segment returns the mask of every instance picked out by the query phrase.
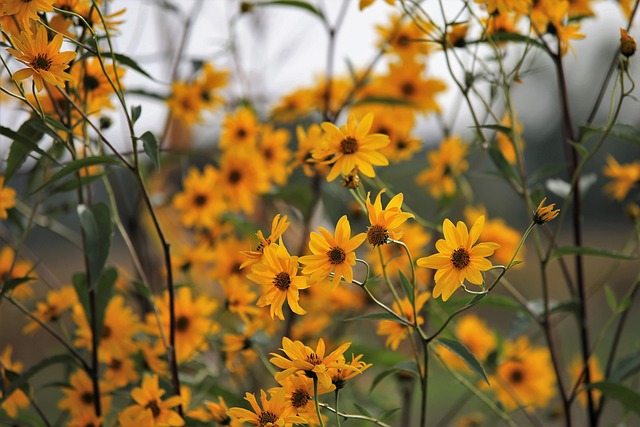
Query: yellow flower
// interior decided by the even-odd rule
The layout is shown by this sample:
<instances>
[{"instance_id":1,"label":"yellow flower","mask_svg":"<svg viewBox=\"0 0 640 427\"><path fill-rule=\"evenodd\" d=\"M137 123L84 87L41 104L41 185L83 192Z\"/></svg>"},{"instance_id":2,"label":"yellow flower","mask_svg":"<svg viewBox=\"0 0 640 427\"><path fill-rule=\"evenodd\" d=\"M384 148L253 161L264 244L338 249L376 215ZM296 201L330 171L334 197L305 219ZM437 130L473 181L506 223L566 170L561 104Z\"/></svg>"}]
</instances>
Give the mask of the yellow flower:
<instances>
[{"instance_id":1,"label":"yellow flower","mask_svg":"<svg viewBox=\"0 0 640 427\"><path fill-rule=\"evenodd\" d=\"M396 351L401 342L406 339L410 332L409 327L393 320L380 320L375 334L382 336L388 336L384 345ZM414 311L411 303L405 296L399 305L395 301L392 307L395 312L404 318L410 323L414 323ZM416 312L420 312L430 297L430 292L425 292L418 295L415 302L416 306ZM424 317L418 316L417 322L419 326L424 323Z\"/></svg>"},{"instance_id":2,"label":"yellow flower","mask_svg":"<svg viewBox=\"0 0 640 427\"><path fill-rule=\"evenodd\" d=\"M0 175L0 219L7 219L8 217L7 210L13 208L15 205L15 199L16 191L12 188L4 185L5 177Z\"/></svg>"},{"instance_id":3,"label":"yellow flower","mask_svg":"<svg viewBox=\"0 0 640 427\"><path fill-rule=\"evenodd\" d=\"M91 113L98 111L102 108L113 108L109 98L114 92L109 79L117 86L116 75L121 84L125 73L123 68L116 66L114 71L114 64L104 64L106 75L103 71L100 62L97 58L94 57L81 62L76 62L71 69L71 73L78 85L78 93L81 104L87 106L86 110Z\"/></svg>"},{"instance_id":4,"label":"yellow flower","mask_svg":"<svg viewBox=\"0 0 640 427\"><path fill-rule=\"evenodd\" d=\"M521 137L519 137L514 140L510 138L502 132L496 132L496 139L497 145L503 156L510 164L515 164L517 155L515 143L518 143L518 151L521 152L524 147L524 143ZM501 125L512 129L512 133L516 135L521 135L523 129L521 124L516 118L515 125L512 126L510 115L505 114L499 125Z\"/></svg>"},{"instance_id":5,"label":"yellow flower","mask_svg":"<svg viewBox=\"0 0 640 427\"><path fill-rule=\"evenodd\" d=\"M218 90L227 86L229 73L227 70L216 70L213 65L214 64L208 62L204 64L201 75L198 78L196 82L197 87L200 91L200 97L209 109L213 109L223 102L223 100L217 93Z\"/></svg>"},{"instance_id":6,"label":"yellow flower","mask_svg":"<svg viewBox=\"0 0 640 427\"><path fill-rule=\"evenodd\" d=\"M142 425L159 426L184 426L184 421L177 412L171 409L181 404L182 400L180 396L173 396L163 401L161 398L165 391L159 388L158 379L158 375L148 375L143 378L142 386L134 388L131 392L131 396L136 403L123 410L119 415L119 420L123 427L137 427ZM150 417L152 422L148 423ZM140 422L144 420L148 422Z\"/></svg>"},{"instance_id":7,"label":"yellow flower","mask_svg":"<svg viewBox=\"0 0 640 427\"><path fill-rule=\"evenodd\" d=\"M382 208L381 199L381 194L385 191L383 190L378 193L373 205L370 201L370 193L367 194L366 204L370 225L367 232L367 239L370 244L375 247L388 243L389 239L398 240L402 234L398 228L410 218L414 218L413 214L400 211L403 200L403 194L399 193L390 200L385 209Z\"/></svg>"},{"instance_id":8,"label":"yellow flower","mask_svg":"<svg viewBox=\"0 0 640 427\"><path fill-rule=\"evenodd\" d=\"M219 280L226 280L232 277L246 277L248 270L241 268L246 259L243 251L249 247L253 246L253 241L249 238L245 238L241 240L231 235L223 239L217 241L214 250L215 266L210 274L211 278Z\"/></svg>"},{"instance_id":9,"label":"yellow flower","mask_svg":"<svg viewBox=\"0 0 640 427\"><path fill-rule=\"evenodd\" d=\"M329 158L315 159L311 156L314 149L322 144L322 138L323 134L320 126L316 124L311 124L306 133L301 126L297 126L296 132L298 143L298 148L295 155L295 159L290 168L302 166L305 175L311 177L318 173L323 176L328 173L330 167L322 162Z\"/></svg>"},{"instance_id":10,"label":"yellow flower","mask_svg":"<svg viewBox=\"0 0 640 427\"><path fill-rule=\"evenodd\" d=\"M443 140L438 150L430 151L427 156L429 164L429 168L419 174L416 178L416 183L420 185L426 185L432 197L453 196L457 190L456 179L464 172L468 169L469 165L465 158L468 149L467 145L463 143L459 136L453 136Z\"/></svg>"},{"instance_id":11,"label":"yellow flower","mask_svg":"<svg viewBox=\"0 0 640 427\"><path fill-rule=\"evenodd\" d=\"M56 3L56 0L31 0L27 1L21 0L3 0L0 4L0 16L9 16L13 15L25 29L30 27L30 20L39 20L38 12L52 12L54 3Z\"/></svg>"},{"instance_id":12,"label":"yellow flower","mask_svg":"<svg viewBox=\"0 0 640 427\"><path fill-rule=\"evenodd\" d=\"M294 410L296 414L308 420L309 424L315 425L317 418L315 413L313 379L304 375L291 375L279 381L282 387L275 387L269 390L270 395L280 392L281 388L285 390L285 396L288 403ZM329 387L325 387L319 384L318 389L318 395L326 394L336 389L333 384Z\"/></svg>"},{"instance_id":13,"label":"yellow flower","mask_svg":"<svg viewBox=\"0 0 640 427\"><path fill-rule=\"evenodd\" d=\"M255 306L255 301L257 298L257 294L250 289L249 285L244 279L237 276L232 276L227 279L220 281L225 297L225 308L231 312L237 314L243 322L248 323L250 318L249 316L253 316L257 314L260 309Z\"/></svg>"},{"instance_id":14,"label":"yellow flower","mask_svg":"<svg viewBox=\"0 0 640 427\"><path fill-rule=\"evenodd\" d=\"M270 187L266 167L262 159L254 150L248 147L244 149L232 149L226 150L222 157L220 165L220 176L218 189L224 197L229 209L233 212L243 211L248 214L252 214L255 208L257 196L267 192Z\"/></svg>"},{"instance_id":15,"label":"yellow flower","mask_svg":"<svg viewBox=\"0 0 640 427\"><path fill-rule=\"evenodd\" d=\"M216 302L207 296L201 295L194 300L191 289L183 286L177 291L175 301L175 322L176 358L179 363L185 362L200 352L208 349L207 337L216 332L219 326L211 317L217 306ZM168 293L165 292L163 299L158 301L158 308L165 336L169 337L170 327L170 319L168 303ZM157 335L157 323L154 314L147 314L147 324L150 330Z\"/></svg>"},{"instance_id":16,"label":"yellow flower","mask_svg":"<svg viewBox=\"0 0 640 427\"><path fill-rule=\"evenodd\" d=\"M239 334L226 333L223 337L223 343L222 350L224 353L225 366L231 372L241 377L245 375L248 367L252 366L258 360L258 355L255 349L251 338L262 328L258 321L252 321L244 326L243 331ZM269 323L275 323L270 318Z\"/></svg>"},{"instance_id":17,"label":"yellow flower","mask_svg":"<svg viewBox=\"0 0 640 427\"><path fill-rule=\"evenodd\" d=\"M640 161L636 161L623 165L619 164L613 156L608 155L607 160L607 164L603 169L603 174L608 177L613 179L614 181L609 183L604 187L604 191L616 200L621 201L625 198L631 189L640 179Z\"/></svg>"},{"instance_id":18,"label":"yellow flower","mask_svg":"<svg viewBox=\"0 0 640 427\"><path fill-rule=\"evenodd\" d=\"M33 77L37 92L41 91L44 86L44 81L64 89L64 81L73 81L73 77L64 71L69 67L68 63L76 56L76 52L69 51L59 52L63 42L63 36L59 34L55 35L49 44L48 40L47 28L39 25L35 37L24 30L20 36L11 38L15 48L7 48L8 52L15 56L17 60L29 67L13 72L12 80L17 81Z\"/></svg>"},{"instance_id":19,"label":"yellow flower","mask_svg":"<svg viewBox=\"0 0 640 427\"><path fill-rule=\"evenodd\" d=\"M337 287L343 277L347 283L353 282L353 271L352 266L356 265L356 256L355 251L362 243L366 238L366 234L362 233L358 234L351 238L351 228L346 215L340 218L336 226L335 237L331 235L329 231L322 227L318 228L319 233L314 232L310 234L310 240L309 245L312 255L307 255L300 257L299 262L305 266L301 272L310 275L314 281L327 277L329 274L334 273L333 282L333 290Z\"/></svg>"},{"instance_id":20,"label":"yellow flower","mask_svg":"<svg viewBox=\"0 0 640 427\"><path fill-rule=\"evenodd\" d=\"M64 312L71 309L77 301L77 294L72 286L65 286L59 290L50 290L47 294L45 302L37 302L36 309L32 316L44 323L57 321ZM32 320L23 328L23 334L31 334L39 329L40 325L36 321Z\"/></svg>"},{"instance_id":21,"label":"yellow flower","mask_svg":"<svg viewBox=\"0 0 640 427\"><path fill-rule=\"evenodd\" d=\"M144 360L144 363L149 370L161 376L164 376L168 374L167 362L161 358L166 356L166 350L161 340L159 339L153 344L147 341L141 341L137 342L139 348Z\"/></svg>"},{"instance_id":22,"label":"yellow flower","mask_svg":"<svg viewBox=\"0 0 640 427\"><path fill-rule=\"evenodd\" d=\"M382 78L380 84L384 87L384 91L383 95L407 101L410 105L409 107L423 113L439 112L441 109L435 98L437 94L446 90L447 87L444 81L436 78L425 78L423 75L425 66L420 62L415 60L411 61L405 61L389 64L389 70L386 76Z\"/></svg>"},{"instance_id":23,"label":"yellow flower","mask_svg":"<svg viewBox=\"0 0 640 427\"><path fill-rule=\"evenodd\" d=\"M258 146L258 152L263 159L265 170L269 179L278 185L285 185L289 175L288 164L292 155L288 147L290 136L289 132L285 129L274 129L269 125L265 125L261 131Z\"/></svg>"},{"instance_id":24,"label":"yellow flower","mask_svg":"<svg viewBox=\"0 0 640 427\"><path fill-rule=\"evenodd\" d=\"M573 384L577 383L580 378L579 382L577 398L580 403L584 408L587 404L587 399L588 399L586 390L581 387L585 382L583 372L584 365L582 357L577 357L572 360L568 370ZM588 361L590 378L590 382L593 383L605 380L604 376L600 368L600 364L596 356L591 356ZM593 388L592 393L595 402L599 402L601 396L601 392Z\"/></svg>"},{"instance_id":25,"label":"yellow flower","mask_svg":"<svg viewBox=\"0 0 640 427\"><path fill-rule=\"evenodd\" d=\"M286 300L292 311L297 314L302 315L307 313L299 304L299 290L309 288L308 278L304 276L298 276L298 257L291 256L280 239L279 244L273 244L265 247L262 261L252 266L251 273L246 277L263 286L263 294L257 302L258 307L270 306L270 314L273 320L275 316L284 321L282 306Z\"/></svg>"},{"instance_id":26,"label":"yellow flower","mask_svg":"<svg viewBox=\"0 0 640 427\"><path fill-rule=\"evenodd\" d=\"M484 321L475 315L471 314L460 318L456 324L454 329L455 337L481 362L486 360L489 353L495 349L497 345L497 339L495 333L489 329ZM449 366L455 369L464 369L468 367L459 357L446 348L442 347L439 351L440 355Z\"/></svg>"},{"instance_id":27,"label":"yellow flower","mask_svg":"<svg viewBox=\"0 0 640 427\"><path fill-rule=\"evenodd\" d=\"M489 14L493 14L497 11L499 14L506 14L510 12L515 12L523 14L526 14L531 6L531 0L475 0L475 2L480 4L484 6Z\"/></svg>"},{"instance_id":28,"label":"yellow flower","mask_svg":"<svg viewBox=\"0 0 640 427\"><path fill-rule=\"evenodd\" d=\"M255 148L257 141L259 126L256 116L252 110L246 107L242 107L237 110L235 115L228 114L223 121L221 137L220 138L220 147L223 149L232 149L236 150L241 146L243 150Z\"/></svg>"},{"instance_id":29,"label":"yellow flower","mask_svg":"<svg viewBox=\"0 0 640 427\"><path fill-rule=\"evenodd\" d=\"M241 251L249 259L243 263L240 268L244 268L252 265L258 262L262 259L264 249L272 243L276 242L291 224L286 220L288 219L286 215L281 217L278 213L272 221L271 232L268 238L265 238L261 230L259 230L256 234L260 242L259 243L256 251Z\"/></svg>"},{"instance_id":30,"label":"yellow flower","mask_svg":"<svg viewBox=\"0 0 640 427\"><path fill-rule=\"evenodd\" d=\"M0 251L0 284L3 285L12 279L17 279L29 277L34 277L33 268L30 262L22 260L15 260L15 252L10 246L4 246ZM23 282L12 289L11 296L16 299L21 300L34 296L34 293L29 283Z\"/></svg>"},{"instance_id":31,"label":"yellow flower","mask_svg":"<svg viewBox=\"0 0 640 427\"><path fill-rule=\"evenodd\" d=\"M225 401L222 396L218 396L218 402L206 401L204 403L205 408L211 416L210 420L215 422L222 426L241 427L242 423L237 420L231 420L228 414L229 409Z\"/></svg>"},{"instance_id":32,"label":"yellow flower","mask_svg":"<svg viewBox=\"0 0 640 427\"><path fill-rule=\"evenodd\" d=\"M271 399L267 399L267 394L262 390L260 391L261 397L261 407L258 403L254 394L246 392L245 398L251 405L253 412L243 408L236 407L229 409L228 414L235 420L245 423L249 423L261 427L273 426L286 427L290 427L294 424L307 424L307 420L296 415L293 408L288 405L284 389L280 388L278 391L271 395Z\"/></svg>"},{"instance_id":33,"label":"yellow flower","mask_svg":"<svg viewBox=\"0 0 640 427\"><path fill-rule=\"evenodd\" d=\"M322 338L319 339L315 350L306 346L300 341L293 341L283 336L281 349L287 357L274 353L270 353L273 357L270 359L271 363L284 370L276 373L275 377L276 381L280 381L297 372L303 371L308 376L312 378L317 378L320 384L324 387L331 387L331 376L329 373L329 368L337 368L357 371L359 368L344 363L344 359L343 354L352 343L345 343L329 354L325 356L325 344Z\"/></svg>"},{"instance_id":34,"label":"yellow flower","mask_svg":"<svg viewBox=\"0 0 640 427\"><path fill-rule=\"evenodd\" d=\"M125 298L121 295L115 295L109 302L105 311L104 323L100 337L99 350L101 358L104 357L113 356L121 358L134 352L137 348L133 338L136 333L140 330L142 326L137 316L131 307L125 305ZM91 348L92 338L92 332L81 304L76 304L73 309L73 319L77 326L74 344L79 347Z\"/></svg>"},{"instance_id":35,"label":"yellow flower","mask_svg":"<svg viewBox=\"0 0 640 427\"><path fill-rule=\"evenodd\" d=\"M283 96L275 106L271 109L271 115L278 121L290 122L299 117L303 117L309 114L313 107L312 93L310 89L304 88L302 89L297 89L290 93Z\"/></svg>"},{"instance_id":36,"label":"yellow flower","mask_svg":"<svg viewBox=\"0 0 640 427\"><path fill-rule=\"evenodd\" d=\"M560 210L553 210L556 204L551 204L547 206L543 206L546 200L546 196L540 203L537 209L533 214L533 222L540 225L552 220L558 216Z\"/></svg>"},{"instance_id":37,"label":"yellow flower","mask_svg":"<svg viewBox=\"0 0 640 427\"><path fill-rule=\"evenodd\" d=\"M417 265L425 268L438 269L434 276L435 284L433 295L436 298L442 295L444 302L462 285L465 280L477 285L482 285L484 280L481 272L492 268L491 262L486 259L500 246L495 243L476 243L484 227L485 217L480 215L469 232L466 225L460 220L455 227L449 219L445 219L443 226L444 239L439 239L436 243L437 254L417 259Z\"/></svg>"},{"instance_id":38,"label":"yellow flower","mask_svg":"<svg viewBox=\"0 0 640 427\"><path fill-rule=\"evenodd\" d=\"M343 389L347 381L362 373L373 365L370 363L366 363L360 359L364 356L361 354L355 357L352 353L351 361L347 363L346 364L355 368L356 369L329 368L329 373L332 379L332 383L336 389Z\"/></svg>"},{"instance_id":39,"label":"yellow flower","mask_svg":"<svg viewBox=\"0 0 640 427\"><path fill-rule=\"evenodd\" d=\"M67 427L81 427L100 426L104 425L104 421L102 417L97 417L94 412L88 412L79 414L71 418L67 424Z\"/></svg>"},{"instance_id":40,"label":"yellow flower","mask_svg":"<svg viewBox=\"0 0 640 427\"><path fill-rule=\"evenodd\" d=\"M587 36L579 32L580 28L580 23L574 23L566 25L554 25L556 36L560 43L560 50L562 55L565 55L570 48L571 52L575 55L575 48L571 45L570 40L575 39L583 39Z\"/></svg>"},{"instance_id":41,"label":"yellow flower","mask_svg":"<svg viewBox=\"0 0 640 427\"><path fill-rule=\"evenodd\" d=\"M374 118L373 114L368 114L357 124L355 116L350 115L347 124L340 128L329 122L324 122L320 125L327 135L323 144L318 150L314 150L313 157L332 167L327 177L327 181L333 181L340 173L348 175L355 167L366 176L375 177L373 166L388 166L388 161L378 150L390 143L389 137L381 134L368 134Z\"/></svg>"},{"instance_id":42,"label":"yellow flower","mask_svg":"<svg viewBox=\"0 0 640 427\"><path fill-rule=\"evenodd\" d=\"M57 405L59 409L68 410L73 417L83 416L82 415L95 413L94 400L94 392L92 380L84 370L80 369L70 375L69 379L70 387L66 387L62 389L65 396L59 401ZM99 387L103 392L100 397L102 411L105 413L109 412L111 401L111 397L104 394L105 386L102 382Z\"/></svg>"},{"instance_id":43,"label":"yellow flower","mask_svg":"<svg viewBox=\"0 0 640 427\"><path fill-rule=\"evenodd\" d=\"M19 410L29 407L30 403L28 396L21 389L17 389L4 400L0 406L6 413L9 418L16 418ZM0 381L2 381L5 386L8 386L9 382L6 377L5 369L19 374L23 368L23 364L20 362L12 362L11 359L13 348L11 345L7 345L0 355ZM4 397L2 391L0 391L0 398Z\"/></svg>"},{"instance_id":44,"label":"yellow flower","mask_svg":"<svg viewBox=\"0 0 640 427\"><path fill-rule=\"evenodd\" d=\"M106 369L104 372L104 380L108 390L112 390L124 387L129 384L137 382L139 377L133 358L127 357L123 357L107 356L104 361L106 365Z\"/></svg>"},{"instance_id":45,"label":"yellow flower","mask_svg":"<svg viewBox=\"0 0 640 427\"><path fill-rule=\"evenodd\" d=\"M362 10L371 5L376 1L374 0L360 0L359 5L359 9ZM387 4L391 5L392 7L395 3L395 0L385 0Z\"/></svg>"},{"instance_id":46,"label":"yellow flower","mask_svg":"<svg viewBox=\"0 0 640 427\"><path fill-rule=\"evenodd\" d=\"M195 168L190 168L187 178L184 181L184 190L176 195L173 200L173 205L182 212L181 219L183 224L187 227L193 227L214 228L218 222L218 218L225 210L225 205L220 194L216 189L219 181L219 173L213 166L207 165L202 174Z\"/></svg>"},{"instance_id":47,"label":"yellow flower","mask_svg":"<svg viewBox=\"0 0 640 427\"><path fill-rule=\"evenodd\" d=\"M199 95L199 91L195 84L186 82L177 81L172 83L170 95L166 102L171 112L172 116L176 118L186 125L190 125L202 122L201 111L205 107L205 103Z\"/></svg>"},{"instance_id":48,"label":"yellow flower","mask_svg":"<svg viewBox=\"0 0 640 427\"><path fill-rule=\"evenodd\" d=\"M520 337L515 342L508 341L505 345L505 358L498 366L495 374L489 376L490 387L483 383L481 387L488 388L495 392L497 398L505 407L507 411L512 411L519 407L523 407L530 411L536 408L544 408L554 396L556 380L552 366L549 350L543 347L531 347L527 337Z\"/></svg>"},{"instance_id":49,"label":"yellow flower","mask_svg":"<svg viewBox=\"0 0 640 427\"><path fill-rule=\"evenodd\" d=\"M408 19L404 22L402 22L404 15L395 15L390 18L390 21L387 26L377 25L376 29L380 37L378 44L379 48L389 48L384 51L388 53L396 54L401 58L410 61L420 55L427 55L433 48L434 44L424 41L428 36L427 31L433 30L433 26L422 21L422 28L412 19Z\"/></svg>"}]
</instances>

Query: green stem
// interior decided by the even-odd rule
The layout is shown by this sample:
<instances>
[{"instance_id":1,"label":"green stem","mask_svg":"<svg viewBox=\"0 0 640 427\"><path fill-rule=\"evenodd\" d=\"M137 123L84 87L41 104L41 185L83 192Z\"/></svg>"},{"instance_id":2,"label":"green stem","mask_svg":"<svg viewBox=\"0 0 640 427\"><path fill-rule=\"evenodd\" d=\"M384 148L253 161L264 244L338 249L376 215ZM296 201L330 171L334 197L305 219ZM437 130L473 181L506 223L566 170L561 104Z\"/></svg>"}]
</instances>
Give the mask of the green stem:
<instances>
[{"instance_id":1,"label":"green stem","mask_svg":"<svg viewBox=\"0 0 640 427\"><path fill-rule=\"evenodd\" d=\"M335 393L335 414L336 422L338 427L341 427L341 418L339 412L339 390L341 389L336 388Z\"/></svg>"},{"instance_id":2,"label":"green stem","mask_svg":"<svg viewBox=\"0 0 640 427\"><path fill-rule=\"evenodd\" d=\"M319 422L321 427L324 427L324 422L321 415L320 411L320 407L318 399L318 379L316 375L315 374L313 378L314 394L314 400L316 412Z\"/></svg>"}]
</instances>

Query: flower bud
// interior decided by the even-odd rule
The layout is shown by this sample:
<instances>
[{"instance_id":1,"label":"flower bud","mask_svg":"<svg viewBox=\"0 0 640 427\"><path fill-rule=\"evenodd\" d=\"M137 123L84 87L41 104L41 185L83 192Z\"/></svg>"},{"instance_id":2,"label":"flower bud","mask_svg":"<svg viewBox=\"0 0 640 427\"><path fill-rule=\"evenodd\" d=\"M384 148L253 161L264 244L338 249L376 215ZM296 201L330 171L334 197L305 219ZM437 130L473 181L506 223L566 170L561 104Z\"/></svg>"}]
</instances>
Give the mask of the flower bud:
<instances>
[{"instance_id":1,"label":"flower bud","mask_svg":"<svg viewBox=\"0 0 640 427\"><path fill-rule=\"evenodd\" d=\"M627 58L631 56L635 53L637 46L636 42L633 37L629 35L625 29L621 28L620 31L621 35L620 40L620 46L619 50Z\"/></svg>"}]
</instances>

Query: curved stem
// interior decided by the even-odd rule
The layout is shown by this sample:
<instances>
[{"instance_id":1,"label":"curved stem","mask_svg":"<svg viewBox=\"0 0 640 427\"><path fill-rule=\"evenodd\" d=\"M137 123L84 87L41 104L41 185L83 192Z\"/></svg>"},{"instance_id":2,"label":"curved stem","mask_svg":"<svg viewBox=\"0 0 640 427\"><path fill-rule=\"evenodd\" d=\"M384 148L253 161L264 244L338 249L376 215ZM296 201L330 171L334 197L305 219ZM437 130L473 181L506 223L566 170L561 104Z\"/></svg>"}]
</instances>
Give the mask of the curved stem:
<instances>
[{"instance_id":1,"label":"curved stem","mask_svg":"<svg viewBox=\"0 0 640 427\"><path fill-rule=\"evenodd\" d=\"M315 405L316 413L317 416L321 427L324 427L324 422L322 416L320 412L320 407L318 399L318 379L316 375L315 374L313 378L314 396L314 401Z\"/></svg>"}]
</instances>

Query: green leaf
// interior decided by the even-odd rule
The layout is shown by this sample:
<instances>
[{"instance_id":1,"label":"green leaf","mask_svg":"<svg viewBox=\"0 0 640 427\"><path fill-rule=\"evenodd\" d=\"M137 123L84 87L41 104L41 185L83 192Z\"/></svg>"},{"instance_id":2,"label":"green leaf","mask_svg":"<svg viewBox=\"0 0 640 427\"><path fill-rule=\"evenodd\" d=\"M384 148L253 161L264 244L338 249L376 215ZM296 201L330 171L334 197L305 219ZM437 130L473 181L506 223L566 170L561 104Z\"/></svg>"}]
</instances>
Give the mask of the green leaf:
<instances>
[{"instance_id":1,"label":"green leaf","mask_svg":"<svg viewBox=\"0 0 640 427\"><path fill-rule=\"evenodd\" d=\"M371 418L375 418L366 408L355 402L353 402L354 407L362 414L366 416Z\"/></svg>"},{"instance_id":2,"label":"green leaf","mask_svg":"<svg viewBox=\"0 0 640 427\"><path fill-rule=\"evenodd\" d=\"M26 277L12 278L3 282L0 282L1 287L0 290L0 297L2 294L6 294L15 288L24 283L35 280L35 277L30 277Z\"/></svg>"},{"instance_id":3,"label":"green leaf","mask_svg":"<svg viewBox=\"0 0 640 427\"><path fill-rule=\"evenodd\" d=\"M569 143L572 147L576 149L582 157L587 157L589 153L586 147L582 144L577 142L569 141Z\"/></svg>"},{"instance_id":4,"label":"green leaf","mask_svg":"<svg viewBox=\"0 0 640 427\"><path fill-rule=\"evenodd\" d=\"M384 421L396 415L402 408L393 408L382 413L378 418L379 421Z\"/></svg>"},{"instance_id":5,"label":"green leaf","mask_svg":"<svg viewBox=\"0 0 640 427\"><path fill-rule=\"evenodd\" d=\"M519 179L516 175L512 167L499 149L495 144L491 144L488 149L489 156L490 156L495 166L502 176L502 177L506 179L514 182L519 183Z\"/></svg>"},{"instance_id":6,"label":"green leaf","mask_svg":"<svg viewBox=\"0 0 640 427\"><path fill-rule=\"evenodd\" d=\"M87 185L103 177L105 175L102 173L97 173L91 175L81 176L79 180L74 178L64 182L52 188L50 191L51 194L60 193L76 190L80 187Z\"/></svg>"},{"instance_id":7,"label":"green leaf","mask_svg":"<svg viewBox=\"0 0 640 427\"><path fill-rule=\"evenodd\" d=\"M488 124L484 125L480 125L476 127L488 129L495 130L504 134L509 138L513 138L513 131L512 127L510 127L498 124Z\"/></svg>"},{"instance_id":8,"label":"green leaf","mask_svg":"<svg viewBox=\"0 0 640 427\"><path fill-rule=\"evenodd\" d=\"M14 140L10 147L4 174L7 183L24 163L32 151L36 151L42 155L48 156L39 148L37 144L42 138L44 134L41 130L37 129L34 123L37 119L29 119L21 125L17 132L5 127L0 127L0 133Z\"/></svg>"},{"instance_id":9,"label":"green leaf","mask_svg":"<svg viewBox=\"0 0 640 427\"><path fill-rule=\"evenodd\" d=\"M310 4L304 1L296 0L272 0L261 2L251 3L252 6L270 6L275 5L296 7L307 11L317 16L323 21L325 20L323 13L317 8Z\"/></svg>"},{"instance_id":10,"label":"green leaf","mask_svg":"<svg viewBox=\"0 0 640 427\"><path fill-rule=\"evenodd\" d=\"M160 101L163 101L167 99L167 97L163 95L145 90L141 89L126 89L128 90L124 90L125 94L133 94L146 97Z\"/></svg>"},{"instance_id":11,"label":"green leaf","mask_svg":"<svg viewBox=\"0 0 640 427\"><path fill-rule=\"evenodd\" d=\"M13 392L18 389L21 389L27 386L29 379L35 376L47 367L58 364L71 365L77 365L77 360L69 354L61 354L46 358L30 368L11 381L4 389L4 393L0 397L0 404L10 397Z\"/></svg>"},{"instance_id":12,"label":"green leaf","mask_svg":"<svg viewBox=\"0 0 640 427\"><path fill-rule=\"evenodd\" d=\"M101 335L106 308L113 294L113 291L117 277L117 270L112 267L106 269L97 281L96 290L96 301L97 329ZM88 324L91 325L91 312L89 300L89 288L86 281L86 273L77 273L73 275L72 282L84 311Z\"/></svg>"},{"instance_id":13,"label":"green leaf","mask_svg":"<svg viewBox=\"0 0 640 427\"><path fill-rule=\"evenodd\" d=\"M414 289L408 278L406 276L402 270L399 270L399 273L401 284L405 293L405 294L412 305L413 307L414 301Z\"/></svg>"},{"instance_id":14,"label":"green leaf","mask_svg":"<svg viewBox=\"0 0 640 427\"><path fill-rule=\"evenodd\" d=\"M411 103L405 99L399 98L380 96L369 96L354 102L353 105L379 104L392 105L408 106L412 106L412 103Z\"/></svg>"},{"instance_id":15,"label":"green leaf","mask_svg":"<svg viewBox=\"0 0 640 427\"><path fill-rule=\"evenodd\" d=\"M639 415L640 415L640 393L639 393L620 383L608 381L603 381L590 384L588 387L599 390L608 398L616 400L621 403L626 410L634 412Z\"/></svg>"},{"instance_id":16,"label":"green leaf","mask_svg":"<svg viewBox=\"0 0 640 427\"><path fill-rule=\"evenodd\" d=\"M404 361L397 364L393 367L382 372L377 375L374 379L371 386L370 391L373 391L376 386L382 381L386 378L392 375L400 373L409 374L415 377L419 377L420 374L415 361Z\"/></svg>"},{"instance_id":17,"label":"green leaf","mask_svg":"<svg viewBox=\"0 0 640 427\"><path fill-rule=\"evenodd\" d=\"M444 338L438 338L435 342L445 347L462 359L469 368L489 384L489 381L485 371L482 365L474 355L469 351L467 347L460 342L456 340Z\"/></svg>"},{"instance_id":18,"label":"green leaf","mask_svg":"<svg viewBox=\"0 0 640 427\"><path fill-rule=\"evenodd\" d=\"M149 156L156 168L156 169L160 169L160 152L158 143L154 135L150 132L146 131L138 138L143 141L143 145L145 153Z\"/></svg>"},{"instance_id":19,"label":"green leaf","mask_svg":"<svg viewBox=\"0 0 640 427\"><path fill-rule=\"evenodd\" d=\"M618 305L616 297L609 285L605 285L604 290L606 299L609 306L613 313L616 313L618 309Z\"/></svg>"},{"instance_id":20,"label":"green leaf","mask_svg":"<svg viewBox=\"0 0 640 427\"><path fill-rule=\"evenodd\" d=\"M90 166L104 164L123 165L120 161L112 157L106 156L94 156L75 160L69 163L56 173L46 182L35 189L29 194L34 194L46 187L61 179L82 169Z\"/></svg>"},{"instance_id":21,"label":"green leaf","mask_svg":"<svg viewBox=\"0 0 640 427\"><path fill-rule=\"evenodd\" d=\"M583 247L568 246L556 248L549 257L549 262L566 255L576 255L595 256L625 260L631 260L638 259L638 257L626 255L621 253L609 250L582 246Z\"/></svg>"},{"instance_id":22,"label":"green leaf","mask_svg":"<svg viewBox=\"0 0 640 427\"><path fill-rule=\"evenodd\" d=\"M145 71L138 63L126 55L117 53L112 53L113 57L116 61L121 63L151 79L156 80L152 76Z\"/></svg>"},{"instance_id":23,"label":"green leaf","mask_svg":"<svg viewBox=\"0 0 640 427\"><path fill-rule=\"evenodd\" d=\"M536 40L530 37L516 33L512 33L503 31L499 31L490 35L488 38L483 38L476 41L470 41L466 44L485 43L490 39L495 43L509 41L528 44L539 47L544 50L545 48L543 44Z\"/></svg>"},{"instance_id":24,"label":"green leaf","mask_svg":"<svg viewBox=\"0 0 640 427\"><path fill-rule=\"evenodd\" d=\"M627 124L618 123L613 126L610 131L608 135L637 144L640 144L640 130L631 125ZM602 128L588 127L581 127L580 131L584 134L599 133L604 133L606 129Z\"/></svg>"},{"instance_id":25,"label":"green leaf","mask_svg":"<svg viewBox=\"0 0 640 427\"><path fill-rule=\"evenodd\" d=\"M614 365L610 376L612 380L617 381L621 381L625 380L640 371L640 350L637 350L632 353L628 354L623 357L618 361Z\"/></svg>"},{"instance_id":26,"label":"green leaf","mask_svg":"<svg viewBox=\"0 0 640 427\"><path fill-rule=\"evenodd\" d=\"M134 279L133 283L135 290L136 288L137 293L144 297L145 299L150 300L152 295L152 293L149 287L144 283L140 281Z\"/></svg>"},{"instance_id":27,"label":"green leaf","mask_svg":"<svg viewBox=\"0 0 640 427\"><path fill-rule=\"evenodd\" d=\"M113 231L110 208L106 204L101 202L88 207L82 204L77 207L78 214L85 239L84 242L84 248L87 258L90 281L89 286L92 288L101 274L109 254Z\"/></svg>"},{"instance_id":28,"label":"green leaf","mask_svg":"<svg viewBox=\"0 0 640 427\"><path fill-rule=\"evenodd\" d=\"M131 108L131 119L133 124L135 124L139 117L140 117L142 108L140 105L136 105Z\"/></svg>"},{"instance_id":29,"label":"green leaf","mask_svg":"<svg viewBox=\"0 0 640 427\"><path fill-rule=\"evenodd\" d=\"M76 292L79 301L83 309L86 318L89 325L91 324L90 310L89 299L89 289L88 285L86 281L86 273L77 273L72 276L72 283Z\"/></svg>"}]
</instances>

